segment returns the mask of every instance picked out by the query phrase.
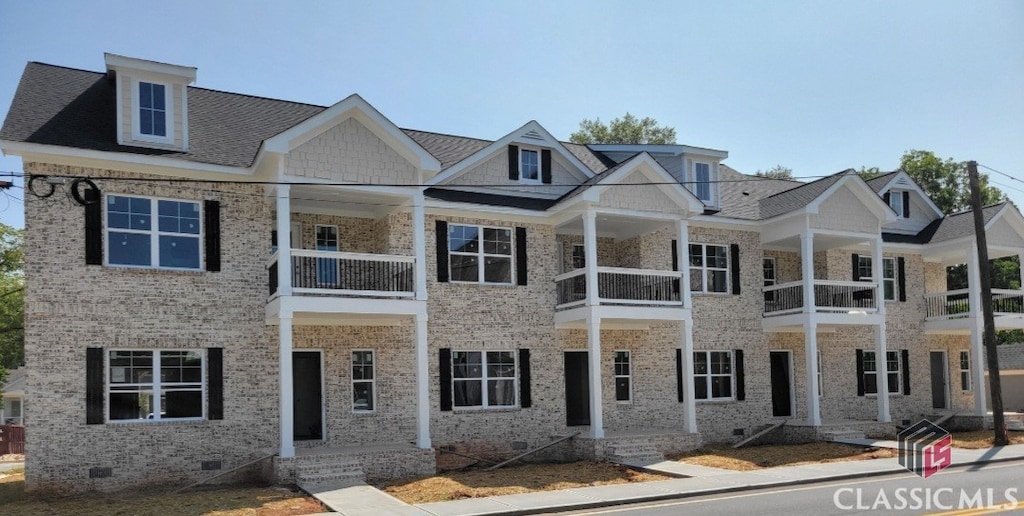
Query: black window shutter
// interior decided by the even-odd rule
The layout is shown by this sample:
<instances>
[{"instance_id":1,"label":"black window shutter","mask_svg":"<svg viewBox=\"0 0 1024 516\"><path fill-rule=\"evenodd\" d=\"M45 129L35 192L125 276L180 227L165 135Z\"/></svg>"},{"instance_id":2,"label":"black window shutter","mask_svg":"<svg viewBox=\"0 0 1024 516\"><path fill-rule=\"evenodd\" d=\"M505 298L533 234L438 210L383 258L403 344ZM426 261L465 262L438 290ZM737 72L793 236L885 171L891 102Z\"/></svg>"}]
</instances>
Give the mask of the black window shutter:
<instances>
[{"instance_id":1,"label":"black window shutter","mask_svg":"<svg viewBox=\"0 0 1024 516\"><path fill-rule=\"evenodd\" d=\"M859 264L859 254L852 254L852 277L853 281L860 281Z\"/></svg>"},{"instance_id":2,"label":"black window shutter","mask_svg":"<svg viewBox=\"0 0 1024 516\"><path fill-rule=\"evenodd\" d=\"M909 352L907 349L901 350L901 360L903 395L909 395L911 391L910 386L911 388L909 365Z\"/></svg>"},{"instance_id":3,"label":"black window shutter","mask_svg":"<svg viewBox=\"0 0 1024 516\"><path fill-rule=\"evenodd\" d=\"M672 256L671 260L672 266L672 271L679 271L678 248L678 243L674 238L671 242L671 252Z\"/></svg>"},{"instance_id":4,"label":"black window shutter","mask_svg":"<svg viewBox=\"0 0 1024 516\"><path fill-rule=\"evenodd\" d=\"M884 202L887 204L885 205L890 205L890 200L891 196L890 192L885 192L882 197Z\"/></svg>"},{"instance_id":5,"label":"black window shutter","mask_svg":"<svg viewBox=\"0 0 1024 516\"><path fill-rule=\"evenodd\" d=\"M743 350L738 349L734 351L735 355L736 390L736 399L739 401L745 401L745 379L744 356Z\"/></svg>"},{"instance_id":6,"label":"black window shutter","mask_svg":"<svg viewBox=\"0 0 1024 516\"><path fill-rule=\"evenodd\" d=\"M682 363L682 349L675 349L676 357L677 394L679 403L684 401L684 373Z\"/></svg>"},{"instance_id":7,"label":"black window shutter","mask_svg":"<svg viewBox=\"0 0 1024 516\"><path fill-rule=\"evenodd\" d=\"M910 196L909 191L905 191L902 193L903 197L903 206L902 208L903 212L902 214L904 218L909 218L910 214Z\"/></svg>"},{"instance_id":8,"label":"black window shutter","mask_svg":"<svg viewBox=\"0 0 1024 516\"><path fill-rule=\"evenodd\" d=\"M440 411L452 411L452 375L451 352L451 348L441 348L439 351L440 402Z\"/></svg>"},{"instance_id":9,"label":"black window shutter","mask_svg":"<svg viewBox=\"0 0 1024 516\"><path fill-rule=\"evenodd\" d=\"M510 180L519 181L519 147L514 145L508 145L508 176Z\"/></svg>"},{"instance_id":10,"label":"black window shutter","mask_svg":"<svg viewBox=\"0 0 1024 516\"><path fill-rule=\"evenodd\" d=\"M273 247L277 247L278 243L278 239L277 230L272 230L271 233L271 246Z\"/></svg>"},{"instance_id":11,"label":"black window shutter","mask_svg":"<svg viewBox=\"0 0 1024 516\"><path fill-rule=\"evenodd\" d=\"M520 408L528 408L532 406L531 386L530 349L519 349L520 386Z\"/></svg>"},{"instance_id":12,"label":"black window shutter","mask_svg":"<svg viewBox=\"0 0 1024 516\"><path fill-rule=\"evenodd\" d=\"M542 182L549 185L552 181L551 160L551 152L548 148L541 151L541 168Z\"/></svg>"},{"instance_id":13,"label":"black window shutter","mask_svg":"<svg viewBox=\"0 0 1024 516\"><path fill-rule=\"evenodd\" d=\"M223 420L223 348L208 348L207 353L207 364L208 420Z\"/></svg>"},{"instance_id":14,"label":"black window shutter","mask_svg":"<svg viewBox=\"0 0 1024 516\"><path fill-rule=\"evenodd\" d=\"M85 245L85 263L88 265L103 265L103 238L102 215L103 205L96 189L89 188L84 191L84 198L88 204L84 205Z\"/></svg>"},{"instance_id":15,"label":"black window shutter","mask_svg":"<svg viewBox=\"0 0 1024 516\"><path fill-rule=\"evenodd\" d=\"M204 203L205 245L206 261L206 271L217 272L221 270L221 248L220 225L220 205L219 201L213 200L206 200Z\"/></svg>"},{"instance_id":16,"label":"black window shutter","mask_svg":"<svg viewBox=\"0 0 1024 516\"><path fill-rule=\"evenodd\" d=\"M906 293L905 268L905 261L904 257L897 257L897 271L898 277L897 282L899 291L898 296L899 302L906 302L907 298Z\"/></svg>"},{"instance_id":17,"label":"black window shutter","mask_svg":"<svg viewBox=\"0 0 1024 516\"><path fill-rule=\"evenodd\" d=\"M527 285L528 280L527 255L527 229L524 227L515 227L516 249L516 270L517 284L523 286Z\"/></svg>"},{"instance_id":18,"label":"black window shutter","mask_svg":"<svg viewBox=\"0 0 1024 516\"><path fill-rule=\"evenodd\" d=\"M91 348L86 348L86 424L104 424L104 367L103 348Z\"/></svg>"},{"instance_id":19,"label":"black window shutter","mask_svg":"<svg viewBox=\"0 0 1024 516\"><path fill-rule=\"evenodd\" d=\"M731 244L730 247L731 271L732 283L732 294L737 295L741 294L740 281L740 257L738 244Z\"/></svg>"},{"instance_id":20,"label":"black window shutter","mask_svg":"<svg viewBox=\"0 0 1024 516\"><path fill-rule=\"evenodd\" d=\"M436 243L437 265L437 282L449 282L448 229L448 225L446 221L436 220Z\"/></svg>"},{"instance_id":21,"label":"black window shutter","mask_svg":"<svg viewBox=\"0 0 1024 516\"><path fill-rule=\"evenodd\" d=\"M864 396L865 394L864 372L863 351L859 349L856 352L856 364L857 386L857 396Z\"/></svg>"}]
</instances>

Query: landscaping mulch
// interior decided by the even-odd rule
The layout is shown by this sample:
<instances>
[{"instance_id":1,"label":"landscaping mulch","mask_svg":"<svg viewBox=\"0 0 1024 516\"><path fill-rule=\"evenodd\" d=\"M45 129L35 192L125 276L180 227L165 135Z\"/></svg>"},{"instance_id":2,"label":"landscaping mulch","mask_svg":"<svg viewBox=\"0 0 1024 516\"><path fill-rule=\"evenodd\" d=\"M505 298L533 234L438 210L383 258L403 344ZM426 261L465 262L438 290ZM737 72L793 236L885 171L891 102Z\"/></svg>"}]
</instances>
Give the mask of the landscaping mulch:
<instances>
[{"instance_id":1,"label":"landscaping mulch","mask_svg":"<svg viewBox=\"0 0 1024 516\"><path fill-rule=\"evenodd\" d=\"M0 476L0 513L24 516L63 514L74 514L78 516L125 516L146 515L173 516L182 515L241 516L289 516L325 512L325 507L314 499L289 488L272 486L229 487L185 492L181 494L172 494L141 491L78 495L62 497L26 495L24 488L24 473Z\"/></svg>"},{"instance_id":2,"label":"landscaping mulch","mask_svg":"<svg viewBox=\"0 0 1024 516\"><path fill-rule=\"evenodd\" d=\"M834 443L810 443L795 445L768 445L752 446L735 449L727 446L717 447L706 447L672 459L685 463L731 470L748 471L781 466L790 466L819 463L837 462L896 457L896 450L888 449L869 449L864 447Z\"/></svg>"},{"instance_id":3,"label":"landscaping mulch","mask_svg":"<svg viewBox=\"0 0 1024 516\"><path fill-rule=\"evenodd\" d=\"M388 483L378 486L384 491L407 503L413 504L512 494L565 489L581 487L667 480L675 477L647 472L615 464L585 462L512 465L492 471L477 470L455 471L429 477Z\"/></svg>"},{"instance_id":4,"label":"landscaping mulch","mask_svg":"<svg viewBox=\"0 0 1024 516\"><path fill-rule=\"evenodd\" d=\"M978 430L980 431L962 432L952 432L952 443L953 447L968 449L979 449L990 448L994 446L994 436L992 430ZM1017 432L1009 432L1010 444L1024 444L1024 434Z\"/></svg>"}]
</instances>

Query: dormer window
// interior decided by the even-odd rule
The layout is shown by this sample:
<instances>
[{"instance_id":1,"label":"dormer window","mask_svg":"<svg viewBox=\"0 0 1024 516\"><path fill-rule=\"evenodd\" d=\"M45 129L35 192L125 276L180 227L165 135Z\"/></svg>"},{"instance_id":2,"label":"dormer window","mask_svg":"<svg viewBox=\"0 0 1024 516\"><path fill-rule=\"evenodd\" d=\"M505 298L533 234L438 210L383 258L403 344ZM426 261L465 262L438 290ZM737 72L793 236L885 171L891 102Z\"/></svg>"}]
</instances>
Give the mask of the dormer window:
<instances>
[{"instance_id":1,"label":"dormer window","mask_svg":"<svg viewBox=\"0 0 1024 516\"><path fill-rule=\"evenodd\" d=\"M903 213L903 196L898 192L892 192L889 197L889 205L896 213L898 217L902 217Z\"/></svg>"},{"instance_id":2,"label":"dormer window","mask_svg":"<svg viewBox=\"0 0 1024 516\"><path fill-rule=\"evenodd\" d=\"M703 203L711 203L712 199L712 171L711 164L707 163L696 162L694 165L694 193Z\"/></svg>"},{"instance_id":3,"label":"dormer window","mask_svg":"<svg viewBox=\"0 0 1024 516\"><path fill-rule=\"evenodd\" d=\"M523 182L541 182L541 171L540 154L537 150L520 149L520 177Z\"/></svg>"},{"instance_id":4,"label":"dormer window","mask_svg":"<svg viewBox=\"0 0 1024 516\"><path fill-rule=\"evenodd\" d=\"M166 89L165 85L139 81L139 134L165 138L167 134L167 108Z\"/></svg>"},{"instance_id":5,"label":"dormer window","mask_svg":"<svg viewBox=\"0 0 1024 516\"><path fill-rule=\"evenodd\" d=\"M891 190L883 196L890 207L896 214L898 218L910 218L910 206L909 191Z\"/></svg>"}]
</instances>

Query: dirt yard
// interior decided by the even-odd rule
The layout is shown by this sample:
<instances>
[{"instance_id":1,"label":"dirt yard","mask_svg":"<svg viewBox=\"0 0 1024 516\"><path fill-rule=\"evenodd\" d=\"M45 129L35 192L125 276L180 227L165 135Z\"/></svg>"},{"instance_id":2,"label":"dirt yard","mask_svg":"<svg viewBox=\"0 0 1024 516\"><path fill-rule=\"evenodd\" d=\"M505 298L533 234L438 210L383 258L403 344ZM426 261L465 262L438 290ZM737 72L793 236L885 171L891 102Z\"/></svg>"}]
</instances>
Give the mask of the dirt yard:
<instances>
[{"instance_id":1,"label":"dirt yard","mask_svg":"<svg viewBox=\"0 0 1024 516\"><path fill-rule=\"evenodd\" d=\"M229 516L289 516L325 512L325 508L319 502L303 493L280 487L238 487L192 491L176 495L151 492L125 492L106 494L94 494L64 497L32 497L25 494L23 472L7 475L0 474L0 513L24 516L63 514L74 514L78 516L194 515Z\"/></svg>"},{"instance_id":2,"label":"dirt yard","mask_svg":"<svg viewBox=\"0 0 1024 516\"><path fill-rule=\"evenodd\" d=\"M610 463L576 462L572 463L512 465L491 472L480 470L454 471L430 477L388 483L377 487L407 503L420 503L574 488L580 487L666 480L674 477L641 471Z\"/></svg>"},{"instance_id":3,"label":"dirt yard","mask_svg":"<svg viewBox=\"0 0 1024 516\"><path fill-rule=\"evenodd\" d=\"M782 466L789 466L827 462L836 462L896 457L896 451L889 449L867 449L862 447L833 443L811 443L796 445L772 445L752 446L736 449L727 446L719 447L709 447L682 455L674 460L685 463L741 471L747 471Z\"/></svg>"},{"instance_id":4,"label":"dirt yard","mask_svg":"<svg viewBox=\"0 0 1024 516\"><path fill-rule=\"evenodd\" d=\"M952 435L953 440L952 445L957 448L974 449L993 448L994 439L993 430L978 430L980 431L962 432L953 432ZM1009 432L1010 444L1024 444L1024 433L1018 432Z\"/></svg>"}]
</instances>

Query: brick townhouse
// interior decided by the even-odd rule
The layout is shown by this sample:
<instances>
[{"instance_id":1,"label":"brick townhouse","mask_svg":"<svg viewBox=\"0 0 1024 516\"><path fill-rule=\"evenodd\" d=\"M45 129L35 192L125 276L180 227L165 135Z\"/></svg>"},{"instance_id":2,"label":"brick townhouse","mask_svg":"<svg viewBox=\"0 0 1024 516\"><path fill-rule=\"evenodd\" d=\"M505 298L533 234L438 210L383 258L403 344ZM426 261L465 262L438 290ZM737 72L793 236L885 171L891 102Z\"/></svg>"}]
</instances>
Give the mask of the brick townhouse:
<instances>
[{"instance_id":1,"label":"brick townhouse","mask_svg":"<svg viewBox=\"0 0 1024 516\"><path fill-rule=\"evenodd\" d=\"M849 170L808 183L748 177L723 164L728 152L684 145L577 145L559 141L533 120L495 141L400 128L356 94L325 107L194 87L197 69L108 54L104 73L29 62L0 133L0 150L24 161L26 240L26 479L28 488L111 489L144 483L194 481L269 455L264 472L279 479L388 478L429 473L454 452L501 458L574 434L536 457L565 459L679 452L707 442L735 440L783 420L785 439L816 439L835 432L892 430L893 425L943 411L986 416L977 271L971 214L944 215L907 175L898 171L866 181ZM1005 203L985 208L989 253L993 258L1024 253L1024 220L1015 206ZM1022 291L995 291L998 327L1022 328ZM967 263L971 288L948 291L945 267Z\"/></svg>"}]
</instances>

